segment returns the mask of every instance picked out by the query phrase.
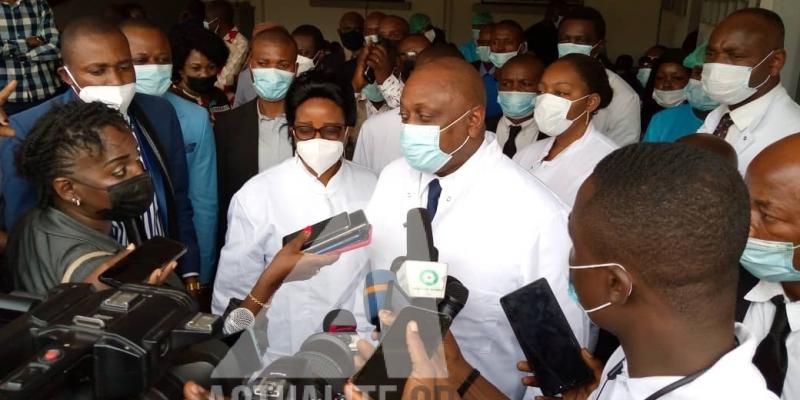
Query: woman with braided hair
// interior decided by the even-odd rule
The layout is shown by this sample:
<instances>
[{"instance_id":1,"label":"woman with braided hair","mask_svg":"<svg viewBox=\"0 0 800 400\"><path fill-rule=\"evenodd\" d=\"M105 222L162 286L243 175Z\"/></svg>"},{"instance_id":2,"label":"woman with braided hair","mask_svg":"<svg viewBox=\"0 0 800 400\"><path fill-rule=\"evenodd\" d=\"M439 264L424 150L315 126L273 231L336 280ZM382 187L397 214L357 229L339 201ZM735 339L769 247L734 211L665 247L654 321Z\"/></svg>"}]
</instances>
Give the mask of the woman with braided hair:
<instances>
[{"instance_id":1,"label":"woman with braided hair","mask_svg":"<svg viewBox=\"0 0 800 400\"><path fill-rule=\"evenodd\" d=\"M99 275L127 254L133 248L123 249L111 236L111 221L138 217L153 201L153 185L149 174L143 169L136 140L129 126L120 113L98 102L88 103L76 101L55 107L39 119L16 153L17 166L23 175L37 185L39 193L39 207L29 212L12 231L7 252L14 289L43 294L60 283L73 282L89 282L100 288ZM162 284L176 267L174 262L162 269L157 267L146 282L153 284Z\"/></svg>"}]
</instances>

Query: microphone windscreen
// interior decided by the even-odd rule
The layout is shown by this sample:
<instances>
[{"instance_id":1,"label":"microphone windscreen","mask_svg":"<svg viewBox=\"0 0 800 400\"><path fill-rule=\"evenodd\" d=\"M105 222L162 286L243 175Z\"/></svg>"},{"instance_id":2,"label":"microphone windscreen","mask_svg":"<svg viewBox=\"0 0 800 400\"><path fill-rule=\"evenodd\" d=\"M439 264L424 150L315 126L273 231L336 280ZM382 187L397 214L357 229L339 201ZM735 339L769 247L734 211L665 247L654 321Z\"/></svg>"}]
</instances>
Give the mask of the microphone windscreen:
<instances>
[{"instance_id":1,"label":"microphone windscreen","mask_svg":"<svg viewBox=\"0 0 800 400\"><path fill-rule=\"evenodd\" d=\"M331 333L340 332L356 332L357 324L354 316L350 311L342 309L336 309L329 312L323 319L323 332Z\"/></svg>"},{"instance_id":2,"label":"microphone windscreen","mask_svg":"<svg viewBox=\"0 0 800 400\"><path fill-rule=\"evenodd\" d=\"M228 314L224 322L223 331L223 335L230 335L244 330L252 326L255 321L255 317L249 309L241 307L235 309Z\"/></svg>"},{"instance_id":3,"label":"microphone windscreen","mask_svg":"<svg viewBox=\"0 0 800 400\"><path fill-rule=\"evenodd\" d=\"M386 294L389 282L395 281L395 274L387 270L375 270L369 272L366 276L366 282L364 290L364 305L367 319L375 326L379 326L378 312L385 306Z\"/></svg>"}]
</instances>

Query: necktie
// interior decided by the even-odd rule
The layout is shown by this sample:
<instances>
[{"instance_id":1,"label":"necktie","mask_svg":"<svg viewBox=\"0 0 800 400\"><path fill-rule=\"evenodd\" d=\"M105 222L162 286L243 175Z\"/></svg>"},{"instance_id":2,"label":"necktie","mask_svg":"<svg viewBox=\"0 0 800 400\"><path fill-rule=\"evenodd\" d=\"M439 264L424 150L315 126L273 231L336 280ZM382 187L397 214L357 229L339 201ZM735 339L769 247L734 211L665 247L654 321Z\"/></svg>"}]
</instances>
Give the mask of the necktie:
<instances>
[{"instance_id":1,"label":"necktie","mask_svg":"<svg viewBox=\"0 0 800 400\"><path fill-rule=\"evenodd\" d=\"M432 221L437 211L438 207L439 200L442 190L441 186L438 179L434 179L429 183L428 188L427 210L430 220Z\"/></svg>"},{"instance_id":2,"label":"necktie","mask_svg":"<svg viewBox=\"0 0 800 400\"><path fill-rule=\"evenodd\" d=\"M503 148L503 153L510 158L513 158L517 150L516 146L515 141L517 137L521 131L522 127L520 126L510 126L509 131L509 137L505 144Z\"/></svg>"},{"instance_id":3,"label":"necktie","mask_svg":"<svg viewBox=\"0 0 800 400\"><path fill-rule=\"evenodd\" d=\"M775 304L776 308L775 316L768 334L761 342L757 348L753 361L756 366L764 376L769 390L780 396L782 391L787 370L788 364L788 355L786 345L786 340L790 331L783 295L777 295L770 300Z\"/></svg>"},{"instance_id":4,"label":"necktie","mask_svg":"<svg viewBox=\"0 0 800 400\"><path fill-rule=\"evenodd\" d=\"M731 117L730 118L730 113L725 113L720 120L718 124L713 133L713 135L720 137L725 139L728 133L729 128L733 125L733 121Z\"/></svg>"}]
</instances>

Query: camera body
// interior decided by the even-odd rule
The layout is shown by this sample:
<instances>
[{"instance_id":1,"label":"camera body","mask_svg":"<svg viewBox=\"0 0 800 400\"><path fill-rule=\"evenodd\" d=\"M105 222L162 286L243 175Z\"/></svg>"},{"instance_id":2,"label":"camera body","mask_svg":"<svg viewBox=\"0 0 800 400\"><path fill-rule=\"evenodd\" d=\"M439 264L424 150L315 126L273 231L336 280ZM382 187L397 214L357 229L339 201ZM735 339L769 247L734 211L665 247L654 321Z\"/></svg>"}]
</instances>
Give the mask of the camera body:
<instances>
[{"instance_id":1,"label":"camera body","mask_svg":"<svg viewBox=\"0 0 800 400\"><path fill-rule=\"evenodd\" d=\"M194 302L183 292L162 287L128 284L116 289L95 291L90 284L75 283L61 285L53 289L42 303L4 327L0 332L0 398L31 400L50 397L58 392L88 393L88 397L102 399L136 396L148 390L164 375L176 357L176 351L218 336L223 322L219 317L210 314L198 313Z\"/></svg>"}]
</instances>

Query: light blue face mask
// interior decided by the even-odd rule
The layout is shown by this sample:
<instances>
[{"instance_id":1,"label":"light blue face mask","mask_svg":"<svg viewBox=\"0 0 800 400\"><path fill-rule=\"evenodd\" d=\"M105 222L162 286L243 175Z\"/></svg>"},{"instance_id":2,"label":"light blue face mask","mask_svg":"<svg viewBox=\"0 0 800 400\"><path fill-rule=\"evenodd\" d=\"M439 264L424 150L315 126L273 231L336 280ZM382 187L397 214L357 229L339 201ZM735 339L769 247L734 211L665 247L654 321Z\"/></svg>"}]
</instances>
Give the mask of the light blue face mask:
<instances>
[{"instance_id":1,"label":"light blue face mask","mask_svg":"<svg viewBox=\"0 0 800 400\"><path fill-rule=\"evenodd\" d=\"M259 97L269 101L275 101L282 100L285 96L294 78L294 73L287 71L274 68L253 68L251 70L253 77L253 81L255 89Z\"/></svg>"},{"instance_id":2,"label":"light blue face mask","mask_svg":"<svg viewBox=\"0 0 800 400\"><path fill-rule=\"evenodd\" d=\"M514 57L521 53L525 53L527 50L527 46L524 42L518 47L517 51L508 52L500 53L490 52L489 59L493 65L497 68L502 68L504 64Z\"/></svg>"},{"instance_id":3,"label":"light blue face mask","mask_svg":"<svg viewBox=\"0 0 800 400\"><path fill-rule=\"evenodd\" d=\"M172 64L149 64L147 65L135 65L134 67L136 78L136 92L160 97L168 90L171 84L172 74Z\"/></svg>"},{"instance_id":4,"label":"light blue face mask","mask_svg":"<svg viewBox=\"0 0 800 400\"><path fill-rule=\"evenodd\" d=\"M478 57L480 61L486 63L486 62L490 62L490 54L491 56L490 46L477 46L476 49Z\"/></svg>"},{"instance_id":5,"label":"light blue face mask","mask_svg":"<svg viewBox=\"0 0 800 400\"><path fill-rule=\"evenodd\" d=\"M637 72L637 79L640 83L643 88L646 87L653 69L651 68L644 67L639 69Z\"/></svg>"},{"instance_id":6,"label":"light blue face mask","mask_svg":"<svg viewBox=\"0 0 800 400\"><path fill-rule=\"evenodd\" d=\"M558 43L558 53L560 58L568 54L573 54L573 53L586 55L591 57L591 53L595 46L582 44L568 43Z\"/></svg>"},{"instance_id":7,"label":"light blue face mask","mask_svg":"<svg viewBox=\"0 0 800 400\"><path fill-rule=\"evenodd\" d=\"M499 91L497 100L505 116L516 119L531 116L534 111L534 107L537 94L538 93L530 92Z\"/></svg>"},{"instance_id":8,"label":"light blue face mask","mask_svg":"<svg viewBox=\"0 0 800 400\"><path fill-rule=\"evenodd\" d=\"M612 305L612 303L608 302L588 310L584 308L578 296L572 281L571 276L569 279L568 296L574 301L583 309L585 313L589 314L606 308ZM606 263L602 264L598 264L578 266L570 266L569 270L578 270L609 267L618 267L627 273L627 270L622 265L614 263ZM632 294L632 284L629 290L628 297Z\"/></svg>"},{"instance_id":9,"label":"light blue face mask","mask_svg":"<svg viewBox=\"0 0 800 400\"><path fill-rule=\"evenodd\" d=\"M370 102L376 103L383 102L384 100L383 94L378 86L374 84L368 84L362 89L362 93Z\"/></svg>"},{"instance_id":10,"label":"light blue face mask","mask_svg":"<svg viewBox=\"0 0 800 400\"><path fill-rule=\"evenodd\" d=\"M740 259L741 264L752 274L759 279L771 282L796 281L800 281L800 272L793 266L794 250L800 246L795 246L794 243L763 240L750 237L748 240L744 251Z\"/></svg>"},{"instance_id":11,"label":"light blue face mask","mask_svg":"<svg viewBox=\"0 0 800 400\"><path fill-rule=\"evenodd\" d=\"M686 93L687 99L691 106L696 109L703 111L711 111L718 107L720 104L708 96L702 84L701 80L691 79L684 89Z\"/></svg>"},{"instance_id":12,"label":"light blue face mask","mask_svg":"<svg viewBox=\"0 0 800 400\"><path fill-rule=\"evenodd\" d=\"M459 147L450 153L446 153L441 150L439 141L441 133L445 131L468 115L473 110L467 110L465 113L444 128L434 125L403 124L403 130L401 134L401 149L404 156L409 165L416 170L432 174L436 173L449 162L453 155L463 148L469 140L469 135Z\"/></svg>"}]
</instances>

